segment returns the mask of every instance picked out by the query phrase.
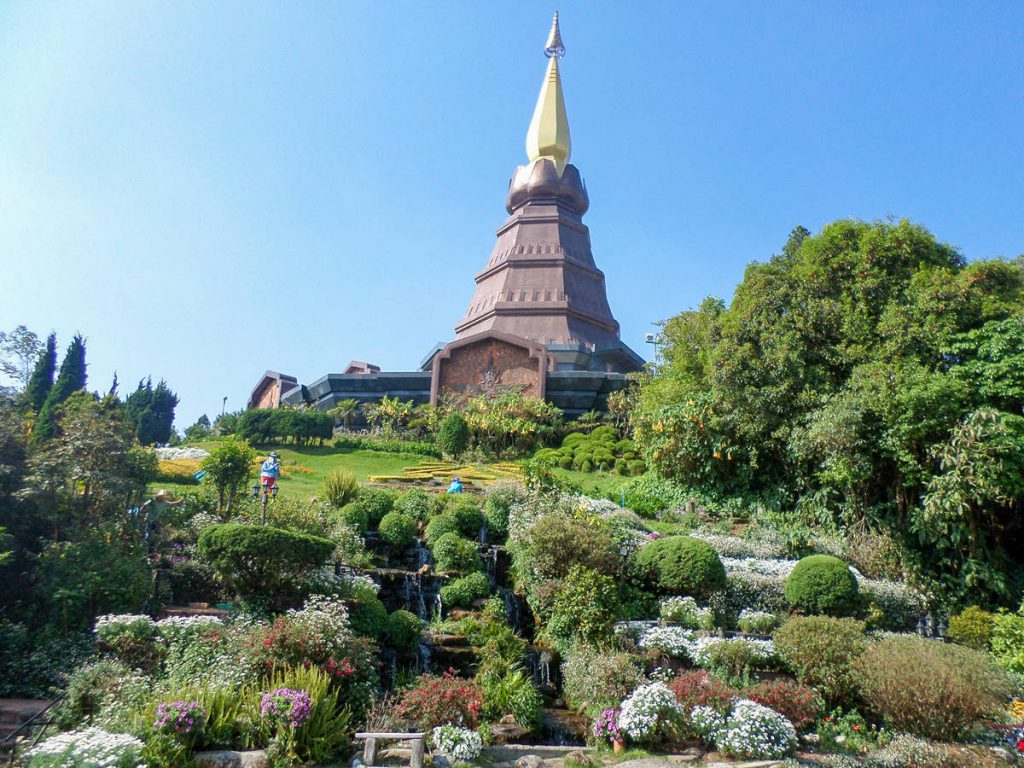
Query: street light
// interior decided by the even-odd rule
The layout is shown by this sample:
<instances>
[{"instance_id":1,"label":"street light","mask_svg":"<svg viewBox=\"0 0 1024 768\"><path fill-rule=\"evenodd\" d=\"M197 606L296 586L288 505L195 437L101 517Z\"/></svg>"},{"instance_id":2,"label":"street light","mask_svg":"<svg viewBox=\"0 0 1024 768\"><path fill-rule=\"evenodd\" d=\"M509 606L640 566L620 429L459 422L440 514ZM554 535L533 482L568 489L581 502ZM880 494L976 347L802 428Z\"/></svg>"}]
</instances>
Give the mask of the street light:
<instances>
[{"instance_id":1,"label":"street light","mask_svg":"<svg viewBox=\"0 0 1024 768\"><path fill-rule=\"evenodd\" d=\"M228 398L227 396L224 396L222 402L222 416L225 415L226 409L226 405Z\"/></svg>"},{"instance_id":2,"label":"street light","mask_svg":"<svg viewBox=\"0 0 1024 768\"><path fill-rule=\"evenodd\" d=\"M661 339L659 334L649 332L645 334L645 342L654 345L654 356L653 367L657 367L659 346L661 342Z\"/></svg>"}]
</instances>

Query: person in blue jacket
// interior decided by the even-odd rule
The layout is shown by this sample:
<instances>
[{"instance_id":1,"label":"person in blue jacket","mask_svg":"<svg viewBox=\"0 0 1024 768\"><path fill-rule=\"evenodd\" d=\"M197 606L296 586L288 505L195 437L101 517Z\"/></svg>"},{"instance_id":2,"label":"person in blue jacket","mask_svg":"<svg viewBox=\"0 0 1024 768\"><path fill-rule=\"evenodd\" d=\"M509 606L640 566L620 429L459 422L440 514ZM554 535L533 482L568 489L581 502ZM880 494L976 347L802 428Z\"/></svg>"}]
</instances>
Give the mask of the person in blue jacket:
<instances>
[{"instance_id":1,"label":"person in blue jacket","mask_svg":"<svg viewBox=\"0 0 1024 768\"><path fill-rule=\"evenodd\" d=\"M272 452L267 459L263 463L261 467L261 475L260 482L264 489L268 492L273 489L279 476L281 471L280 458L276 452Z\"/></svg>"},{"instance_id":2,"label":"person in blue jacket","mask_svg":"<svg viewBox=\"0 0 1024 768\"><path fill-rule=\"evenodd\" d=\"M463 485L459 477L455 476L451 482L447 490L447 493L459 493L463 492Z\"/></svg>"}]
</instances>

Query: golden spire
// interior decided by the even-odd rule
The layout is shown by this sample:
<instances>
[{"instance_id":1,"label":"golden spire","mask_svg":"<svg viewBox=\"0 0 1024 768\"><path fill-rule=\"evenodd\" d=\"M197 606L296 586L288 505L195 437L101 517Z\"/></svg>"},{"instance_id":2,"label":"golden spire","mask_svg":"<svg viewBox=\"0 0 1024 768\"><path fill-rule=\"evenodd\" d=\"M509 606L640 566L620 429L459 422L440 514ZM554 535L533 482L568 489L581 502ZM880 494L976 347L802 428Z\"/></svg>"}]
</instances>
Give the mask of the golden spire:
<instances>
[{"instance_id":1,"label":"golden spire","mask_svg":"<svg viewBox=\"0 0 1024 768\"><path fill-rule=\"evenodd\" d=\"M553 161L559 174L563 172L571 154L571 143L567 116L558 68L558 59L564 56L565 50L560 34L556 11L545 50L549 62L526 138L526 150L530 162L545 158Z\"/></svg>"}]
</instances>

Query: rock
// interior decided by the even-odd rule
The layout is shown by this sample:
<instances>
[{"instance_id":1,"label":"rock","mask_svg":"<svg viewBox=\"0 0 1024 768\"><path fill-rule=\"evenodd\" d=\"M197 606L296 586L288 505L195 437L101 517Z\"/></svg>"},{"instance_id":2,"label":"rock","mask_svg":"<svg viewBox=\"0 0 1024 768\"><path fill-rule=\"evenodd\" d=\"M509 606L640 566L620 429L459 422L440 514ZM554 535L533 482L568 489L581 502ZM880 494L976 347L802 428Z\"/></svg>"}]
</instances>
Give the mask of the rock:
<instances>
[{"instance_id":1,"label":"rock","mask_svg":"<svg viewBox=\"0 0 1024 768\"><path fill-rule=\"evenodd\" d=\"M499 723L503 725L513 725L517 724L517 722L514 715L509 714L501 717Z\"/></svg>"},{"instance_id":2,"label":"rock","mask_svg":"<svg viewBox=\"0 0 1024 768\"><path fill-rule=\"evenodd\" d=\"M448 756L442 753L433 754L430 762L431 768L451 768L451 762L448 757Z\"/></svg>"},{"instance_id":3,"label":"rock","mask_svg":"<svg viewBox=\"0 0 1024 768\"><path fill-rule=\"evenodd\" d=\"M534 755L525 755L516 760L516 768L547 768L546 762L538 756Z\"/></svg>"},{"instance_id":4,"label":"rock","mask_svg":"<svg viewBox=\"0 0 1024 768\"><path fill-rule=\"evenodd\" d=\"M200 768L269 768L270 764L265 752L261 750L240 752L227 750L220 751L198 752L193 756L195 764Z\"/></svg>"},{"instance_id":5,"label":"rock","mask_svg":"<svg viewBox=\"0 0 1024 768\"><path fill-rule=\"evenodd\" d=\"M382 749L378 751L378 757L382 760L392 759L395 760L399 760L407 763L411 760L412 750L408 748L401 748L395 747L393 748Z\"/></svg>"},{"instance_id":6,"label":"rock","mask_svg":"<svg viewBox=\"0 0 1024 768\"><path fill-rule=\"evenodd\" d=\"M518 743L528 736L531 731L516 723L513 717L510 723L504 722L490 726L490 732L493 744L500 745Z\"/></svg>"},{"instance_id":7,"label":"rock","mask_svg":"<svg viewBox=\"0 0 1024 768\"><path fill-rule=\"evenodd\" d=\"M679 753L671 755L667 758L674 764L679 764L695 762L701 760L705 754L705 750L696 746L692 746Z\"/></svg>"},{"instance_id":8,"label":"rock","mask_svg":"<svg viewBox=\"0 0 1024 768\"><path fill-rule=\"evenodd\" d=\"M583 751L579 749L576 749L566 754L563 759L566 762L572 762L579 766L591 766L594 764L594 760Z\"/></svg>"}]
</instances>

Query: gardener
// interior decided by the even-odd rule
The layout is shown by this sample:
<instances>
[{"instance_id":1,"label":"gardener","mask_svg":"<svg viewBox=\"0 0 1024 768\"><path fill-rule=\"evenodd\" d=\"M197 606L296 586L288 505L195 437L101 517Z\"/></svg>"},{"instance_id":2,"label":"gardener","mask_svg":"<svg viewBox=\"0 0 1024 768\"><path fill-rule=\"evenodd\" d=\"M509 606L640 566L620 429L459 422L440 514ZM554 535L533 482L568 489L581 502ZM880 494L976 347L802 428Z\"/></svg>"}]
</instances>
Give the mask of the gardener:
<instances>
[{"instance_id":1,"label":"gardener","mask_svg":"<svg viewBox=\"0 0 1024 768\"><path fill-rule=\"evenodd\" d=\"M278 452L271 452L268 458L263 463L261 467L261 485L267 493L276 486L276 481L279 476L281 471L280 458Z\"/></svg>"},{"instance_id":2,"label":"gardener","mask_svg":"<svg viewBox=\"0 0 1024 768\"><path fill-rule=\"evenodd\" d=\"M463 486L460 479L457 475L451 482L446 492L449 493L459 493L463 492Z\"/></svg>"}]
</instances>

